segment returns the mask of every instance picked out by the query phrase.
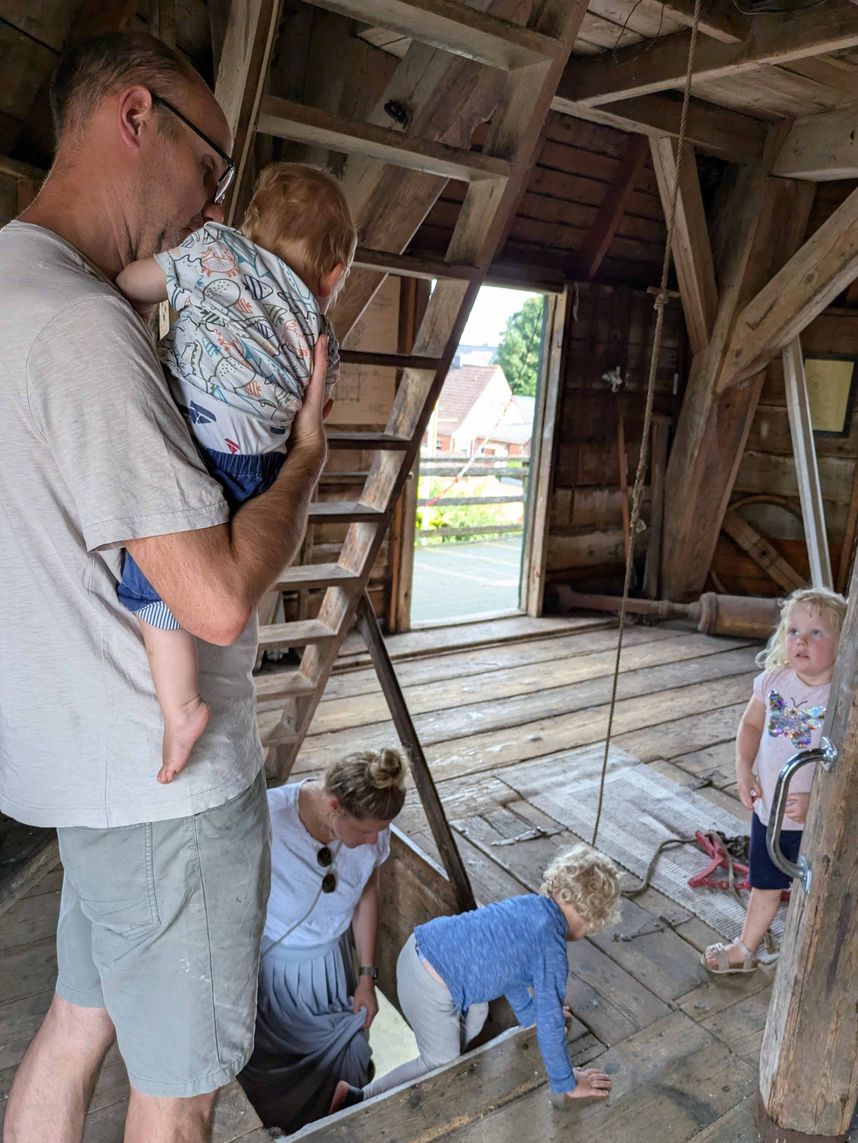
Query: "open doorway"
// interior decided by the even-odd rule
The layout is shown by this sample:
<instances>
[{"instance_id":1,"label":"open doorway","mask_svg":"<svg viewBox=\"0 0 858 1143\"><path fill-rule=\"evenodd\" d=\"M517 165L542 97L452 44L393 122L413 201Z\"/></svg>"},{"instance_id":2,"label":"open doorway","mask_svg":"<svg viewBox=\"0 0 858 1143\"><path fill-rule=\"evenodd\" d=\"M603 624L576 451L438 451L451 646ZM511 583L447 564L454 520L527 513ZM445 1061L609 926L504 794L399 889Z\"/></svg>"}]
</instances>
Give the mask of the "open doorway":
<instances>
[{"instance_id":1,"label":"open doorway","mask_svg":"<svg viewBox=\"0 0 858 1143\"><path fill-rule=\"evenodd\" d=\"M535 413L543 374L548 318L553 309L548 295L486 285L480 291L422 443L417 488L411 599L411 626L431 625L522 611L523 557L530 485Z\"/></svg>"}]
</instances>

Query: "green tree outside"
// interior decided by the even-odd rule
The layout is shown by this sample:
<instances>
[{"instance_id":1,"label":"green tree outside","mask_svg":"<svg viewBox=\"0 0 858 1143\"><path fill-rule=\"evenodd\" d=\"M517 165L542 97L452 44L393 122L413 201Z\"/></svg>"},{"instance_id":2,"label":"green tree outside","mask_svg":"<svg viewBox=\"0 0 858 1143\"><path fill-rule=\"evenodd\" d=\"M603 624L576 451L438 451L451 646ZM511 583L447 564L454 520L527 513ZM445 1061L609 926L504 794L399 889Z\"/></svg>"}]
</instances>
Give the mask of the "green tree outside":
<instances>
[{"instance_id":1,"label":"green tree outside","mask_svg":"<svg viewBox=\"0 0 858 1143\"><path fill-rule=\"evenodd\" d=\"M522 308L508 319L498 347L498 361L513 393L525 396L535 396L538 379L543 325L544 297L540 295L526 300Z\"/></svg>"}]
</instances>

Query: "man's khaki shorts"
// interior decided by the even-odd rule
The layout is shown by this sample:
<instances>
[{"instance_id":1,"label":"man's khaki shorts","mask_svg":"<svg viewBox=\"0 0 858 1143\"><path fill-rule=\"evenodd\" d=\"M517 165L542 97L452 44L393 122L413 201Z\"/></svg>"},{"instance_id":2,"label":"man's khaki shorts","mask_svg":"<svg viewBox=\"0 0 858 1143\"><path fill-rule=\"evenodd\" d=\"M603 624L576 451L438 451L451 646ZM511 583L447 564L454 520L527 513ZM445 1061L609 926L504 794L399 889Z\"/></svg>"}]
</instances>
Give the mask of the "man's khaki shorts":
<instances>
[{"instance_id":1,"label":"man's khaki shorts","mask_svg":"<svg viewBox=\"0 0 858 1143\"><path fill-rule=\"evenodd\" d=\"M190 817L109 829L61 828L58 832L64 877L57 937L58 995L77 1006L105 1008L115 1026L118 1045L134 1089L151 1096L187 1097L213 1091L235 1077L250 1056L253 1047L259 950L270 881L270 826L264 777L261 773L246 791L221 806Z\"/></svg>"}]
</instances>

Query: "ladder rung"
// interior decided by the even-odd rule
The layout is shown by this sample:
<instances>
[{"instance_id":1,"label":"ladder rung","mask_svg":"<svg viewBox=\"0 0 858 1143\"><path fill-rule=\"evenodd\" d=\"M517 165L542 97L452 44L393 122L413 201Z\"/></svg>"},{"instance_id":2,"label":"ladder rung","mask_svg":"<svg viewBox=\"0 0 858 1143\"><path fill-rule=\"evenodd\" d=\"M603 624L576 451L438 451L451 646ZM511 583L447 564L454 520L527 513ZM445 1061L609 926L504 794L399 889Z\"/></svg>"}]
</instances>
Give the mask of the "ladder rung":
<instances>
[{"instance_id":1,"label":"ladder rung","mask_svg":"<svg viewBox=\"0 0 858 1143\"><path fill-rule=\"evenodd\" d=\"M330 448L345 449L372 450L372 449L405 451L412 445L411 437L397 436L393 434L364 431L349 432L345 431L332 431L327 434L327 441Z\"/></svg>"},{"instance_id":2,"label":"ladder rung","mask_svg":"<svg viewBox=\"0 0 858 1143\"><path fill-rule=\"evenodd\" d=\"M368 471L345 471L341 472L333 471L324 471L319 478L319 484L326 486L363 485L367 479Z\"/></svg>"},{"instance_id":3,"label":"ladder rung","mask_svg":"<svg viewBox=\"0 0 858 1143\"><path fill-rule=\"evenodd\" d=\"M312 4L420 41L431 46L504 70L510 70L553 57L564 47L559 41L537 32L465 6L458 0L307 0Z\"/></svg>"},{"instance_id":4,"label":"ladder rung","mask_svg":"<svg viewBox=\"0 0 858 1143\"><path fill-rule=\"evenodd\" d=\"M345 119L329 112L272 96L265 96L262 101L257 126L258 132L350 154L359 154L388 163L453 179L468 181L487 178L509 178L513 166L503 159L409 135L372 124Z\"/></svg>"},{"instance_id":5,"label":"ladder rung","mask_svg":"<svg viewBox=\"0 0 858 1143\"><path fill-rule=\"evenodd\" d=\"M340 360L345 364L363 365L407 369L423 370L436 373L442 364L442 358L421 355L389 353L370 351L341 349L340 354Z\"/></svg>"},{"instance_id":6,"label":"ladder rung","mask_svg":"<svg viewBox=\"0 0 858 1143\"><path fill-rule=\"evenodd\" d=\"M337 563L321 563L308 565L290 567L280 578L272 590L289 591L336 586L345 586L359 580L360 576Z\"/></svg>"},{"instance_id":7,"label":"ladder rung","mask_svg":"<svg viewBox=\"0 0 858 1143\"><path fill-rule=\"evenodd\" d=\"M286 726L278 731L278 726L283 711L262 711L257 717L258 728L263 747L267 747L290 744L298 741L299 736L292 727Z\"/></svg>"},{"instance_id":8,"label":"ladder rung","mask_svg":"<svg viewBox=\"0 0 858 1143\"><path fill-rule=\"evenodd\" d=\"M304 646L309 644L326 642L336 637L336 632L318 620L313 619L259 626L259 650L273 650Z\"/></svg>"},{"instance_id":9,"label":"ladder rung","mask_svg":"<svg viewBox=\"0 0 858 1143\"><path fill-rule=\"evenodd\" d=\"M310 505L308 519L310 523L346 523L371 522L383 520L385 515L384 511L376 507L366 505L358 501L331 501L316 501Z\"/></svg>"},{"instance_id":10,"label":"ladder rung","mask_svg":"<svg viewBox=\"0 0 858 1143\"><path fill-rule=\"evenodd\" d=\"M447 263L441 259L436 259L384 252L358 247L352 265L359 268L377 270L393 275L431 280L446 279L471 281L482 273L478 267L461 264Z\"/></svg>"},{"instance_id":11,"label":"ladder rung","mask_svg":"<svg viewBox=\"0 0 858 1143\"><path fill-rule=\"evenodd\" d=\"M295 669L266 672L254 677L257 701L307 695L312 694L315 688L313 683Z\"/></svg>"}]
</instances>

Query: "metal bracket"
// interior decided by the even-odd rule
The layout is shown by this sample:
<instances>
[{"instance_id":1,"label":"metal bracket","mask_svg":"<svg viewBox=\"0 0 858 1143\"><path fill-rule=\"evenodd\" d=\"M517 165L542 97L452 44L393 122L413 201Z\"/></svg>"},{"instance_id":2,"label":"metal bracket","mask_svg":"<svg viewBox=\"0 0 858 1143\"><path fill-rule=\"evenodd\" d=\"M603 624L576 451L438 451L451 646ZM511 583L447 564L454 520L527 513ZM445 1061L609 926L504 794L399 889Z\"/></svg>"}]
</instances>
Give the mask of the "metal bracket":
<instances>
[{"instance_id":1,"label":"metal bracket","mask_svg":"<svg viewBox=\"0 0 858 1143\"><path fill-rule=\"evenodd\" d=\"M807 764L820 763L825 771L831 771L837 759L837 748L824 736L818 747L797 753L786 762L779 774L774 792L772 810L767 828L766 839L767 849L772 862L789 877L798 880L805 893L809 893L812 882L812 870L805 856L800 854L796 863L785 859L780 847L780 839L790 783L794 774Z\"/></svg>"}]
</instances>

